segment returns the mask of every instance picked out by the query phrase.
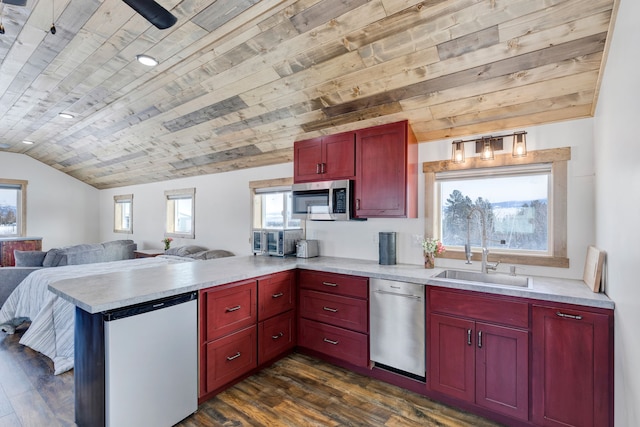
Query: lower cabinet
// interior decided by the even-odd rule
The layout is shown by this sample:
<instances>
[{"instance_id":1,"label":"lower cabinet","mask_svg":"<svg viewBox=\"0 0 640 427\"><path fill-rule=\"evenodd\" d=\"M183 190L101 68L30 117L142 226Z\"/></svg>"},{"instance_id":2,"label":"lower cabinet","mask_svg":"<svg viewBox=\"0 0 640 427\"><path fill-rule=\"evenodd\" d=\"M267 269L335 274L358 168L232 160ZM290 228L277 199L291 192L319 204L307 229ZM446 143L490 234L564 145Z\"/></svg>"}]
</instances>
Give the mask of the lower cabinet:
<instances>
[{"instance_id":1,"label":"lower cabinet","mask_svg":"<svg viewBox=\"0 0 640 427\"><path fill-rule=\"evenodd\" d=\"M569 426L592 427L613 425L613 393L612 386L613 364L613 312L589 310L574 306L549 306L533 305L532 310L533 333L532 348L532 421L538 426Z\"/></svg>"},{"instance_id":2,"label":"lower cabinet","mask_svg":"<svg viewBox=\"0 0 640 427\"><path fill-rule=\"evenodd\" d=\"M298 284L300 288L299 299L298 346L306 348L346 362L359 367L367 367L369 363L369 339L368 294L368 278L338 274L303 270L299 272Z\"/></svg>"},{"instance_id":3,"label":"lower cabinet","mask_svg":"<svg viewBox=\"0 0 640 427\"><path fill-rule=\"evenodd\" d=\"M247 328L206 344L204 363L206 367L205 384L205 390L209 391L217 389L257 367L257 337L256 326L252 325Z\"/></svg>"},{"instance_id":4,"label":"lower cabinet","mask_svg":"<svg viewBox=\"0 0 640 427\"><path fill-rule=\"evenodd\" d=\"M529 400L529 331L515 326L528 326L528 304L496 299L489 297L431 289L429 293L429 334L428 339L427 382L431 390L484 407L498 413L522 420L528 420Z\"/></svg>"},{"instance_id":5,"label":"lower cabinet","mask_svg":"<svg viewBox=\"0 0 640 427\"><path fill-rule=\"evenodd\" d=\"M259 364L267 362L279 356L296 346L296 325L294 311L291 310L259 323L258 326L258 345L259 351L258 360Z\"/></svg>"}]
</instances>

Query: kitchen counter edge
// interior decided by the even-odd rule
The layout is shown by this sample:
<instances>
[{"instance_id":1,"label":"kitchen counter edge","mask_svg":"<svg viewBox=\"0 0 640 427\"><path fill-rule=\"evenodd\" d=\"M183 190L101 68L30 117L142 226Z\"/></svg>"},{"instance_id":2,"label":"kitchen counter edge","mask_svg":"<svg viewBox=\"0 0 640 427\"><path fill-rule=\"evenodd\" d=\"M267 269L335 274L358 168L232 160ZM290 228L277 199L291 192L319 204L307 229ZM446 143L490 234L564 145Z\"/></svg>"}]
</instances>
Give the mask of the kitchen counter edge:
<instances>
[{"instance_id":1,"label":"kitchen counter edge","mask_svg":"<svg viewBox=\"0 0 640 427\"><path fill-rule=\"evenodd\" d=\"M614 302L602 293L594 293L580 280L533 276L532 288L522 288L506 286L495 286L477 283L443 280L434 277L444 269L425 269L421 266L408 264L381 265L374 261L338 257L296 258L284 258L249 255L203 261L182 263L93 276L93 285L87 286L86 278L62 280L49 285L50 291L91 314L121 308L211 287L295 269L302 269L409 282L441 287L578 305L597 308L614 309Z\"/></svg>"}]
</instances>

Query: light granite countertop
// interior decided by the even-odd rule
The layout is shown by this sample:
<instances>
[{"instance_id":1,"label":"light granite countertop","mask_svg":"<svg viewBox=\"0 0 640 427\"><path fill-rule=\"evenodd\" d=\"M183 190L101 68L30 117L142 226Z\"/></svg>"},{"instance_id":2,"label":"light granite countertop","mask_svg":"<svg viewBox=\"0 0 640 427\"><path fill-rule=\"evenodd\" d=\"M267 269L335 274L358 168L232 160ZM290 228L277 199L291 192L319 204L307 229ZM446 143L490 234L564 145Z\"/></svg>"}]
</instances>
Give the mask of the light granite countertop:
<instances>
[{"instance_id":1,"label":"light granite countertop","mask_svg":"<svg viewBox=\"0 0 640 427\"><path fill-rule=\"evenodd\" d=\"M602 293L594 293L580 280L562 279L534 276L531 286L527 288L495 285L435 278L443 269L425 269L421 266L408 264L380 265L375 261L330 257L321 257L306 259L291 257L284 258L261 256L239 256L202 261L180 263L92 276L90 285L86 278L68 279L56 282L48 287L51 291L91 314L116 309L210 287L271 274L296 268L410 282L428 285L476 291L494 294L505 295L609 309L614 309L614 302Z\"/></svg>"}]
</instances>

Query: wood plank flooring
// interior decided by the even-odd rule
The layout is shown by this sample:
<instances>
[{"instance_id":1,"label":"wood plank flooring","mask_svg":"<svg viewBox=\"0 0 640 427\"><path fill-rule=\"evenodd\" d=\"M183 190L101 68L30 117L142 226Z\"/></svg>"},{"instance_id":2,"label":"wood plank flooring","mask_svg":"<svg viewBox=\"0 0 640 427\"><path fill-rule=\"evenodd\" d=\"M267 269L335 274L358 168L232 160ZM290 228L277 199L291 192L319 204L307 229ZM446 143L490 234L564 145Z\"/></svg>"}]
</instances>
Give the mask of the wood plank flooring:
<instances>
[{"instance_id":1,"label":"wood plank flooring","mask_svg":"<svg viewBox=\"0 0 640 427\"><path fill-rule=\"evenodd\" d=\"M463 426L491 427L498 425L481 418L441 405L416 394L376 380L356 374L301 354L292 354L272 366L245 380L201 405L198 411L180 423L179 427L254 426ZM18 343L25 330L23 326L13 335L0 334L0 427L55 426L74 426L73 371L57 376L53 375L52 363L49 359Z\"/></svg>"}]
</instances>

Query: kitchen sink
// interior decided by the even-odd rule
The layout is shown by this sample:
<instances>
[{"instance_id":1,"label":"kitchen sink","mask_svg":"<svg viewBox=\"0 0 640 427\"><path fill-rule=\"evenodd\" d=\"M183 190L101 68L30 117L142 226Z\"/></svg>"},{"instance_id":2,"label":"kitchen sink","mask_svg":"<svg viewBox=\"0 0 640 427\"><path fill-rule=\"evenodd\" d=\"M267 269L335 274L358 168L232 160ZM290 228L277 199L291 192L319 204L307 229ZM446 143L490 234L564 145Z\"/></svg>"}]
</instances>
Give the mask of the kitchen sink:
<instances>
[{"instance_id":1,"label":"kitchen sink","mask_svg":"<svg viewBox=\"0 0 640 427\"><path fill-rule=\"evenodd\" d=\"M520 287L526 288L531 286L532 278L524 276L514 276L502 274L490 274L472 271L456 270L445 270L435 276L437 278L471 282L492 285Z\"/></svg>"}]
</instances>

